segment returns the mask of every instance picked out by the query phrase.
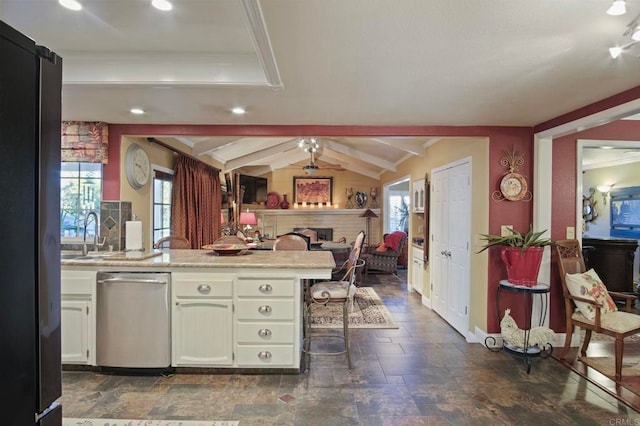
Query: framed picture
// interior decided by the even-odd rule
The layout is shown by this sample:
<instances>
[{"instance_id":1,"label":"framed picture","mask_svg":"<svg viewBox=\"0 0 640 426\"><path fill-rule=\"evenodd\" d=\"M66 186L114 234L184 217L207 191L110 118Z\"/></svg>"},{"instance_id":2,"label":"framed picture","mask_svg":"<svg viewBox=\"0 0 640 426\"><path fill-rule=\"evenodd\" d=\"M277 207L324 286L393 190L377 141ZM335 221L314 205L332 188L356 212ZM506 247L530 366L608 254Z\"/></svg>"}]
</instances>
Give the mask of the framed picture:
<instances>
[{"instance_id":1,"label":"framed picture","mask_svg":"<svg viewBox=\"0 0 640 426\"><path fill-rule=\"evenodd\" d=\"M298 203L302 203L304 202L309 204L324 203L328 203L332 204L332 177L293 177L293 202Z\"/></svg>"}]
</instances>

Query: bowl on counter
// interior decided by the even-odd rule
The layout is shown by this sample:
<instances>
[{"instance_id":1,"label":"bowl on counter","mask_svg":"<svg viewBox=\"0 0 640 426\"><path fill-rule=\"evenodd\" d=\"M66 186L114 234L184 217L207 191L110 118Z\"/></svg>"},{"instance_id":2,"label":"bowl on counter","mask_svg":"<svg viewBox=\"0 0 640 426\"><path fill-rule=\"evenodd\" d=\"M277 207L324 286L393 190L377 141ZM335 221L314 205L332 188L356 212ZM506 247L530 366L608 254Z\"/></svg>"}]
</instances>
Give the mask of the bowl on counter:
<instances>
[{"instance_id":1,"label":"bowl on counter","mask_svg":"<svg viewBox=\"0 0 640 426\"><path fill-rule=\"evenodd\" d=\"M220 256L240 255L244 254L249 250L247 244L221 243L215 243L202 246L203 249L208 250L212 250L216 254Z\"/></svg>"}]
</instances>

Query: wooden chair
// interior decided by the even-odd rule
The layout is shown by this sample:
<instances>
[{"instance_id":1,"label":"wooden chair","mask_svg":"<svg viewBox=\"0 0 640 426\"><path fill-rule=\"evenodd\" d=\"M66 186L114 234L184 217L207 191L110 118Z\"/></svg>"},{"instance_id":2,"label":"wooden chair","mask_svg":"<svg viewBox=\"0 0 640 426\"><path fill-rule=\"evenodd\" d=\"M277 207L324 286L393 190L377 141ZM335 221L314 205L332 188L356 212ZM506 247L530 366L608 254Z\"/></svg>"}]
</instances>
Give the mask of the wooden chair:
<instances>
[{"instance_id":1,"label":"wooden chair","mask_svg":"<svg viewBox=\"0 0 640 426\"><path fill-rule=\"evenodd\" d=\"M168 236L162 238L156 242L153 246L154 249L172 248L173 249L190 249L191 247L189 240L183 237L175 236Z\"/></svg>"},{"instance_id":2,"label":"wooden chair","mask_svg":"<svg viewBox=\"0 0 640 426\"><path fill-rule=\"evenodd\" d=\"M585 336L580 351L581 357L586 357L586 352L593 332L604 334L615 338L615 381L620 381L622 374L622 362L624 350L624 338L640 332L640 316L631 313L632 303L638 297L634 295L614 292L608 292L615 299L625 300L625 311L617 311L605 312L604 305L593 300L571 294L567 284L567 274L573 274L584 273L586 269L579 242L575 240L561 240L556 242L556 249L565 305L566 331L565 343L560 357L563 361L567 356L575 327L582 327L585 331ZM583 302L595 308L595 318L591 320L584 316L576 307L576 302Z\"/></svg>"},{"instance_id":3,"label":"wooden chair","mask_svg":"<svg viewBox=\"0 0 640 426\"><path fill-rule=\"evenodd\" d=\"M300 234L294 233L291 233L283 235L277 237L273 245L273 250L301 250L306 251L310 249L310 242L309 237Z\"/></svg>"},{"instance_id":4,"label":"wooden chair","mask_svg":"<svg viewBox=\"0 0 640 426\"><path fill-rule=\"evenodd\" d=\"M297 232L300 233L300 234L308 236L310 238L310 242L317 242L318 240L317 233L315 230L307 228L306 228L299 231Z\"/></svg>"}]
</instances>

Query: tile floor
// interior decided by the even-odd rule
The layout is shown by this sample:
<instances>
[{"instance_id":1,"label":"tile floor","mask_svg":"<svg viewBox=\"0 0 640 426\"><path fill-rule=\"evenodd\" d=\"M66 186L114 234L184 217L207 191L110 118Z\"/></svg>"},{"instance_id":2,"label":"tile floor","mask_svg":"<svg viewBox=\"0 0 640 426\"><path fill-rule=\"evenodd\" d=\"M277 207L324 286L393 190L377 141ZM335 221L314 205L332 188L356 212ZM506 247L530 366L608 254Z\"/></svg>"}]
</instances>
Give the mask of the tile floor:
<instances>
[{"instance_id":1,"label":"tile floor","mask_svg":"<svg viewBox=\"0 0 640 426\"><path fill-rule=\"evenodd\" d=\"M390 275L372 274L364 284L374 287L400 325L399 329L377 330L356 329L351 332L354 369L350 374L343 357L313 357L309 374L298 375L178 374L171 377L145 377L105 375L91 372L64 371L63 376L63 411L67 417L91 417L184 420L237 420L242 425L406 425L443 424L526 425L530 424L589 425L640 424L640 414L552 358L534 360L531 374L527 374L523 362L502 352L494 353L478 344L469 344L436 314L421 305L421 295L407 292L404 282Z\"/></svg>"}]
</instances>

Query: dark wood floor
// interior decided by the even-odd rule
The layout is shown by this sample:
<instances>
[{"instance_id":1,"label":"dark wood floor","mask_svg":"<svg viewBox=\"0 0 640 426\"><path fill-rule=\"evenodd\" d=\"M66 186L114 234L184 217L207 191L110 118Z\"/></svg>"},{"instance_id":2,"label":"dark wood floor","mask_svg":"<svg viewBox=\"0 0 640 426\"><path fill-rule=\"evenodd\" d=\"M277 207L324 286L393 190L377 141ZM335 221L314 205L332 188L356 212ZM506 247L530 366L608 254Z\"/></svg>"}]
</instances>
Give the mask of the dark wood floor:
<instances>
[{"instance_id":1,"label":"dark wood floor","mask_svg":"<svg viewBox=\"0 0 640 426\"><path fill-rule=\"evenodd\" d=\"M553 358L534 360L531 373L527 374L523 361L503 352L491 352L481 345L468 343L435 313L422 305L420 295L407 291L405 283L392 275L370 274L364 284L374 288L399 324L399 329L351 330L354 370L349 373L344 357L317 357L313 359L309 373L300 375L180 374L169 377L135 377L104 375L90 372L64 371L63 376L63 411L66 417L88 417L173 420L237 420L242 425L421 425L444 424L501 425L599 425L640 424L640 413L617 398L622 397L635 404L624 391L609 392L605 381L586 371L587 379Z\"/></svg>"}]
</instances>

